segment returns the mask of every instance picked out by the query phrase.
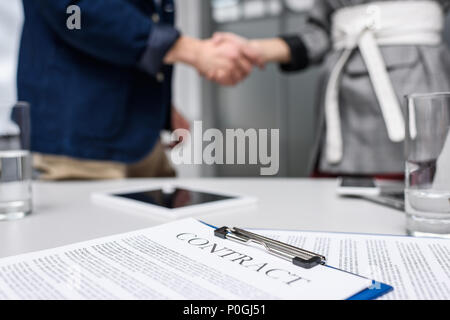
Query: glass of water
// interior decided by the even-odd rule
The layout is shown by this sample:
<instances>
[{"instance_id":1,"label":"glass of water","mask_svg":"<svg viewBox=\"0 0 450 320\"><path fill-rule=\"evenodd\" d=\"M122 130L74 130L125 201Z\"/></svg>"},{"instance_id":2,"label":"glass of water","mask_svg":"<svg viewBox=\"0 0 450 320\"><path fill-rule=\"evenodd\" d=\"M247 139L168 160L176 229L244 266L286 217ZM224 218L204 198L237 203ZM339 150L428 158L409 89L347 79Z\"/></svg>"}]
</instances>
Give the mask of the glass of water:
<instances>
[{"instance_id":1,"label":"glass of water","mask_svg":"<svg viewBox=\"0 0 450 320\"><path fill-rule=\"evenodd\" d=\"M450 93L437 93L435 94L411 95L407 97L406 162L406 181L405 204L407 219L407 229L409 234L415 236L429 236L450 237Z\"/></svg>"},{"instance_id":2,"label":"glass of water","mask_svg":"<svg viewBox=\"0 0 450 320\"><path fill-rule=\"evenodd\" d=\"M32 209L32 192L31 188L32 170L30 151L30 109L28 103L20 102L15 104L0 104L0 220L9 220L20 219L31 213Z\"/></svg>"}]
</instances>

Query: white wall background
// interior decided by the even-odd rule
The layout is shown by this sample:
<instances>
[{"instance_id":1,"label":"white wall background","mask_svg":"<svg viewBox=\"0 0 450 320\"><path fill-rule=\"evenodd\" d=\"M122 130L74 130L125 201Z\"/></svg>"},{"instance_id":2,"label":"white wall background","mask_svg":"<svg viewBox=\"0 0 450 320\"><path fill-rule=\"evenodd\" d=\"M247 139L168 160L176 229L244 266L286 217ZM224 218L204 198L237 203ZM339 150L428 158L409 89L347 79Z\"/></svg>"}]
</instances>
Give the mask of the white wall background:
<instances>
[{"instance_id":1,"label":"white wall background","mask_svg":"<svg viewBox=\"0 0 450 320\"><path fill-rule=\"evenodd\" d=\"M179 109L190 119L199 119L201 115L200 100L201 102L201 80L196 71L190 67L182 65L176 65L174 85L175 92L174 102ZM201 11L200 6L201 0L177 0L177 25L183 34L193 37L200 37L202 30L201 31L200 14Z\"/></svg>"},{"instance_id":2,"label":"white wall background","mask_svg":"<svg viewBox=\"0 0 450 320\"><path fill-rule=\"evenodd\" d=\"M19 47L23 17L22 0L4 0L0 2L0 134L14 130L12 125L9 120L9 109L4 107L9 107L17 100L16 81L16 73Z\"/></svg>"},{"instance_id":3,"label":"white wall background","mask_svg":"<svg viewBox=\"0 0 450 320\"><path fill-rule=\"evenodd\" d=\"M194 69L190 67L182 65L177 65L175 70L174 89L174 104L189 121L202 120L202 80ZM206 0L176 0L177 10L177 25L183 34L197 38L201 37L202 32L201 15L201 2ZM188 165L190 166L179 166L176 168L180 177L197 177L202 175L202 166Z\"/></svg>"}]
</instances>

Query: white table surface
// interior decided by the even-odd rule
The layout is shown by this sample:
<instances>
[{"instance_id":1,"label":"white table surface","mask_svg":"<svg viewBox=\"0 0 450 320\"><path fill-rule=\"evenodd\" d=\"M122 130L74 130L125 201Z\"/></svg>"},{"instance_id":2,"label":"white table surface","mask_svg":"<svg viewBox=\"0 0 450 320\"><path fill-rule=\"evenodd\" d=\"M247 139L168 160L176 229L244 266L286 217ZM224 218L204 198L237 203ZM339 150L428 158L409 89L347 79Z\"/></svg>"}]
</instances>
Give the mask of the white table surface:
<instances>
[{"instance_id":1,"label":"white table surface","mask_svg":"<svg viewBox=\"0 0 450 320\"><path fill-rule=\"evenodd\" d=\"M332 180L286 179L256 179L206 179L184 180L128 180L100 182L62 182L56 183L36 182L33 187L35 204L33 214L22 220L7 222L0 222L0 258L69 244L114 234L127 232L154 226L163 222L144 214L132 214L106 208L92 204L90 200L90 193L97 191L107 191L130 186L154 186L173 181L178 185L226 192L239 193L259 198L258 205L253 208L243 209L200 216L199 219L217 226L234 226L256 228L301 230L405 235L405 225L404 216L402 212L357 199L343 199L336 196L337 181Z\"/></svg>"}]
</instances>

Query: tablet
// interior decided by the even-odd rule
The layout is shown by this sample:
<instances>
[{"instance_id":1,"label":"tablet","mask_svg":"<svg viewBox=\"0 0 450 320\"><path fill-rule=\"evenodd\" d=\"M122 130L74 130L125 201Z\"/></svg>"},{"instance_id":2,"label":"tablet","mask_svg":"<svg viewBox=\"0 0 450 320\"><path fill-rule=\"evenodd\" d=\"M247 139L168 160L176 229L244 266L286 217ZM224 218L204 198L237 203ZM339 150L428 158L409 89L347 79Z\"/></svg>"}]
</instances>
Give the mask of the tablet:
<instances>
[{"instance_id":1,"label":"tablet","mask_svg":"<svg viewBox=\"0 0 450 320\"><path fill-rule=\"evenodd\" d=\"M129 212L151 215L165 219L176 219L205 214L220 212L225 210L241 208L255 205L257 202L257 198L234 194L210 191L174 185L165 185L157 187L142 187L130 188L105 192L92 193L91 199L94 203L100 205L113 209Z\"/></svg>"}]
</instances>

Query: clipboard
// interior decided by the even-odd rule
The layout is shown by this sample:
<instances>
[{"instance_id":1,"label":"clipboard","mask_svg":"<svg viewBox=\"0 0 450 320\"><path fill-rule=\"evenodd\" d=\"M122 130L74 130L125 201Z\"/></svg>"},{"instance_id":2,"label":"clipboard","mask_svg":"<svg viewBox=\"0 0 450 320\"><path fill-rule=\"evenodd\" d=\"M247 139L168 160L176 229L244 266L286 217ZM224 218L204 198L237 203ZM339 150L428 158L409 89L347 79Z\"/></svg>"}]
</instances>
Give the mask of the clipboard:
<instances>
[{"instance_id":1,"label":"clipboard","mask_svg":"<svg viewBox=\"0 0 450 320\"><path fill-rule=\"evenodd\" d=\"M330 266L326 264L327 261L325 256L300 248L278 241L238 228L223 227L219 228L203 222L202 223L214 229L214 235L222 239L228 240L245 245L257 244L261 246L270 254L291 262L295 265L300 268L310 269L320 265L343 272L351 274L358 277L364 278L364 277ZM394 290L392 286L372 280L372 285L366 289L346 299L348 300L374 300Z\"/></svg>"}]
</instances>

